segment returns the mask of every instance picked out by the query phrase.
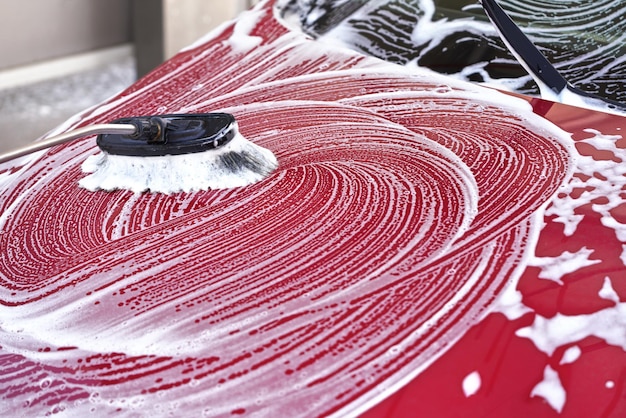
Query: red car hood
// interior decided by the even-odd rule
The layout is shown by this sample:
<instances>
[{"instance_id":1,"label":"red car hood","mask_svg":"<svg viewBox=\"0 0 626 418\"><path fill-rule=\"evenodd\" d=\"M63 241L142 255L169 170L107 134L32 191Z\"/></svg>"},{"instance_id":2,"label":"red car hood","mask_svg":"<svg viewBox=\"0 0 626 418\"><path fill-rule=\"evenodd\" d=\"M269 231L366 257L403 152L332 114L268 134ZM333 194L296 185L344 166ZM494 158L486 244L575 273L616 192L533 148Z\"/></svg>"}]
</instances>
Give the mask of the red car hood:
<instances>
[{"instance_id":1,"label":"red car hood","mask_svg":"<svg viewBox=\"0 0 626 418\"><path fill-rule=\"evenodd\" d=\"M79 187L82 161L97 151L92 137L0 166L0 249L0 359L0 409L5 415L86 414L206 416L225 415L311 416L315 415L416 416L623 416L626 361L625 248L626 234L624 118L535 99L521 98L425 72L415 72L312 40L281 25L268 2L247 13L174 57L114 99L67 122L60 130L136 115L218 111L234 113L244 136L276 153L280 167L266 180L245 188L168 195L130 192L90 192Z\"/></svg>"}]
</instances>

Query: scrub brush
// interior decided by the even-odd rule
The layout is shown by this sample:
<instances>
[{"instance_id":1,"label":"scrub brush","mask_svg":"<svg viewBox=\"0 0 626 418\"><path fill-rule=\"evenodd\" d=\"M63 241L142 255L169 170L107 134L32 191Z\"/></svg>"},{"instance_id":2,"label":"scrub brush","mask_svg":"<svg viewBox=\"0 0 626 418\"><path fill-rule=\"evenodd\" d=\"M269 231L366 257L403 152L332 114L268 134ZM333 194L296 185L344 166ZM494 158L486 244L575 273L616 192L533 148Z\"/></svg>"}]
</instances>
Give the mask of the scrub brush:
<instances>
[{"instance_id":1,"label":"scrub brush","mask_svg":"<svg viewBox=\"0 0 626 418\"><path fill-rule=\"evenodd\" d=\"M88 135L98 134L97 144L101 152L86 159L82 166L82 171L90 174L79 181L79 185L91 191L125 189L138 193L146 191L165 193L186 192L211 189L222 189L245 186L265 179L279 164L272 152L247 140L240 134L234 116L227 113L206 113L202 114L173 114L124 118L105 124L86 127L36 143L31 146L0 156L0 163L26 154Z\"/></svg>"}]
</instances>

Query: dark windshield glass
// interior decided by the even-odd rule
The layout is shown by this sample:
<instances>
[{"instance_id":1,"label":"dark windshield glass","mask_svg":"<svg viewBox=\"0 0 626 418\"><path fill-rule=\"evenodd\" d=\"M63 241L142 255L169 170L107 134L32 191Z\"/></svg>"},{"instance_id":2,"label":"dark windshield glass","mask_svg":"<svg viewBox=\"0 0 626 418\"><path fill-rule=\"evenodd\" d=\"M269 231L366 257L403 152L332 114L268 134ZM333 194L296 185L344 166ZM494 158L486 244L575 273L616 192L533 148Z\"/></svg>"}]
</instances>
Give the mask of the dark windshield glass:
<instances>
[{"instance_id":1,"label":"dark windshield glass","mask_svg":"<svg viewBox=\"0 0 626 418\"><path fill-rule=\"evenodd\" d=\"M538 94L538 90L531 78L508 51L476 0L286 0L288 4L284 11L298 19L304 31L316 37L330 38L358 51L398 64L414 64L468 80L495 84L503 88L528 94ZM622 1L608 0L503 0L498 2L570 83L585 91L626 103L626 7Z\"/></svg>"}]
</instances>

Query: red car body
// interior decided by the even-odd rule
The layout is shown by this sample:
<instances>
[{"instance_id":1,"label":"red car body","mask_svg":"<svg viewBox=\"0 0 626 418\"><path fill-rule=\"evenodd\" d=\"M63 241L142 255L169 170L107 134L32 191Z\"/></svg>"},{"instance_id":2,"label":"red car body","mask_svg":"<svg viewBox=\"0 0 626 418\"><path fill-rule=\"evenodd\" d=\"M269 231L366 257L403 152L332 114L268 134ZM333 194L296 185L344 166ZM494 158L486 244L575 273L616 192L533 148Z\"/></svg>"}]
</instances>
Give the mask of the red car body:
<instances>
[{"instance_id":1,"label":"red car body","mask_svg":"<svg viewBox=\"0 0 626 418\"><path fill-rule=\"evenodd\" d=\"M183 51L110 101L67 122L60 130L137 115L219 111L233 112L244 136L276 153L280 167L267 179L246 188L172 194L88 191L78 187L82 161L97 150L91 137L0 166L0 319L0 411L9 416L67 415L178 416L324 416L328 415L474 417L624 416L626 372L626 281L626 219L625 118L532 98L513 96L426 72L413 72L357 53L322 44L281 25L270 0Z\"/></svg>"}]
</instances>

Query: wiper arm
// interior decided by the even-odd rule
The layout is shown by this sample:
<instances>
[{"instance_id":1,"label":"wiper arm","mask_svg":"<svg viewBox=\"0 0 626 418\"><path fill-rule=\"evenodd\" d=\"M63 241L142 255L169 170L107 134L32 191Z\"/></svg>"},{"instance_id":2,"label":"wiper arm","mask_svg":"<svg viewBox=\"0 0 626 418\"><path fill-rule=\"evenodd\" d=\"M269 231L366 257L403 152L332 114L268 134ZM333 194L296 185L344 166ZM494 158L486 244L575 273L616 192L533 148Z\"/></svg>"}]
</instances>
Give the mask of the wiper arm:
<instances>
[{"instance_id":1,"label":"wiper arm","mask_svg":"<svg viewBox=\"0 0 626 418\"><path fill-rule=\"evenodd\" d=\"M626 114L626 104L615 101L586 92L571 85L548 60L499 5L495 0L480 0L487 15L497 30L502 40L510 51L533 78L539 87L542 97L555 101L594 109L622 115Z\"/></svg>"}]
</instances>

